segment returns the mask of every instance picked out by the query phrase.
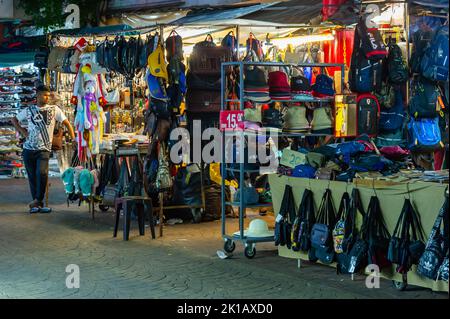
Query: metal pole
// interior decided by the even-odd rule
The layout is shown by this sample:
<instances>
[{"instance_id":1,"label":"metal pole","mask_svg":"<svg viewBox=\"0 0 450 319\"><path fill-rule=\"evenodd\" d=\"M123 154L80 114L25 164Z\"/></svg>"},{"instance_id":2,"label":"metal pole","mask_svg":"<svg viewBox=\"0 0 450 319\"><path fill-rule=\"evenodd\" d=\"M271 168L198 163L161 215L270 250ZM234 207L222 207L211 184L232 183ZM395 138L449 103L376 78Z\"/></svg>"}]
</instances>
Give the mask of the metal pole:
<instances>
[{"instance_id":1,"label":"metal pole","mask_svg":"<svg viewBox=\"0 0 450 319\"><path fill-rule=\"evenodd\" d=\"M237 48L237 59L240 60L240 50L239 52L240 44L240 29L239 25L237 25L235 26L236 30L236 34Z\"/></svg>"},{"instance_id":2,"label":"metal pole","mask_svg":"<svg viewBox=\"0 0 450 319\"><path fill-rule=\"evenodd\" d=\"M404 27L406 35L406 46L407 52L406 63L407 67L409 67L410 59L410 41L409 36L410 38L409 13L409 7L407 2L405 2L404 5L404 22L405 26ZM410 92L409 91L409 81L406 81L406 105L409 105Z\"/></svg>"},{"instance_id":3,"label":"metal pole","mask_svg":"<svg viewBox=\"0 0 450 319\"><path fill-rule=\"evenodd\" d=\"M239 218L240 236L242 240L244 236L244 220L243 220L246 208L245 209L244 196L244 165L245 161L244 148L244 135L242 130L240 133L240 154L239 159L243 159L244 163L239 163L240 171L240 182L239 186L240 192L239 214ZM243 89L244 83L244 73L243 68L244 66L242 62L240 62L240 89L240 110L242 111L244 108L244 87Z\"/></svg>"},{"instance_id":4,"label":"metal pole","mask_svg":"<svg viewBox=\"0 0 450 319\"><path fill-rule=\"evenodd\" d=\"M222 143L221 148L222 152L221 156L222 160L221 167L221 204L222 212L221 210L222 224L222 236L224 237L226 233L226 218L225 183L226 170L225 168L226 164L225 153L225 129L222 132ZM225 89L224 76L224 65L221 65L221 111L225 110L225 92L224 87Z\"/></svg>"}]
</instances>

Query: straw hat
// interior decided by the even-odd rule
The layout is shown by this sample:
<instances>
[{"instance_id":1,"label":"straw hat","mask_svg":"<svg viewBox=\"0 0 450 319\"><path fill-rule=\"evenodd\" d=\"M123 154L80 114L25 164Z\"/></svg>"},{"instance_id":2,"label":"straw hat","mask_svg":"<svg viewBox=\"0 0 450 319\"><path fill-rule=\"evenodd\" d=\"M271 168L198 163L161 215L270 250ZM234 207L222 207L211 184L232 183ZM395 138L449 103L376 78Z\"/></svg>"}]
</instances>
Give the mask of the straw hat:
<instances>
[{"instance_id":1,"label":"straw hat","mask_svg":"<svg viewBox=\"0 0 450 319\"><path fill-rule=\"evenodd\" d=\"M255 219L250 222L249 227L249 228L244 231L244 236L247 237L270 237L274 236L274 232L269 230L267 223L264 220L260 219ZM239 232L236 232L235 235L239 235Z\"/></svg>"}]
</instances>

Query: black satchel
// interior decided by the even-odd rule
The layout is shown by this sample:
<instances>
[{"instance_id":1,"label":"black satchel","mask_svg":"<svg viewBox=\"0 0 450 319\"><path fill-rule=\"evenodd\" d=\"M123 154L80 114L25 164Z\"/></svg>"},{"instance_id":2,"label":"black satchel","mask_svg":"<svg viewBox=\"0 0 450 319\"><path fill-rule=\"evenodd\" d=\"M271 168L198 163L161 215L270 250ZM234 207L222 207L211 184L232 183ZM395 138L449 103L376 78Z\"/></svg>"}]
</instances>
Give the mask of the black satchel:
<instances>
[{"instance_id":1,"label":"black satchel","mask_svg":"<svg viewBox=\"0 0 450 319\"><path fill-rule=\"evenodd\" d=\"M334 206L332 201L331 190L327 189L324 194L321 204L319 208L317 220L315 224L313 225L311 233L311 257L317 257L322 263L329 264L334 261L335 254L331 231L333 229L336 222L336 218Z\"/></svg>"},{"instance_id":2,"label":"black satchel","mask_svg":"<svg viewBox=\"0 0 450 319\"><path fill-rule=\"evenodd\" d=\"M445 201L438 214L428 239L424 252L419 261L417 272L420 275L434 280L438 279L438 273L440 268L443 263L444 257L446 250L448 255L448 243L444 242L448 239L448 214L449 206L448 197L446 197ZM441 232L442 221L444 221L444 231Z\"/></svg>"},{"instance_id":3,"label":"black satchel","mask_svg":"<svg viewBox=\"0 0 450 319\"><path fill-rule=\"evenodd\" d=\"M291 247L291 232L292 226L290 221L294 219L296 214L295 209L293 195L291 186L286 185L279 213L276 220L274 233L275 239L275 245L286 246L290 249Z\"/></svg>"}]
</instances>

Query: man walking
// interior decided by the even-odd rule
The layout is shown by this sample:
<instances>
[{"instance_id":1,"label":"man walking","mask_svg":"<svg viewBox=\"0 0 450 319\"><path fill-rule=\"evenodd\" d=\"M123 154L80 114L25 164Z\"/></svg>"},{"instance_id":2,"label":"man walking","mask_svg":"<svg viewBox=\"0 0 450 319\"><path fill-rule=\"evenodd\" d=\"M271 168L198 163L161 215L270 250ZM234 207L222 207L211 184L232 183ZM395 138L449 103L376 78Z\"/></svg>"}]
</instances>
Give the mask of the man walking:
<instances>
[{"instance_id":1,"label":"man walking","mask_svg":"<svg viewBox=\"0 0 450 319\"><path fill-rule=\"evenodd\" d=\"M23 149L23 159L27 172L31 193L33 200L29 205L30 209L30 213L47 213L52 212L50 208L44 207L43 202L46 190L48 175L48 166L52 144L53 133L56 121L62 123L68 130L72 140L75 140L75 135L72 127L61 109L55 105L48 105L51 92L47 86L41 85L37 87L37 106L33 105L21 111L12 121L15 128L26 138ZM20 125L21 121L26 121L28 124L27 130Z\"/></svg>"}]
</instances>

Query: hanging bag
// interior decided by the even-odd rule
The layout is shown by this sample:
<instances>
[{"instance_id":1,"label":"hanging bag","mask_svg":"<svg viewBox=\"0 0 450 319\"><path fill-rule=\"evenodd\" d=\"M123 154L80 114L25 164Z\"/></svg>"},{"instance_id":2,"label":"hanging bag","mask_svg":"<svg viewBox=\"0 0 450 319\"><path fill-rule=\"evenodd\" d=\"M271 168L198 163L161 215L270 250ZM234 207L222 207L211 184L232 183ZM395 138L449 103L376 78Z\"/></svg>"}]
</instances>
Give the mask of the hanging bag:
<instances>
[{"instance_id":1,"label":"hanging bag","mask_svg":"<svg viewBox=\"0 0 450 319\"><path fill-rule=\"evenodd\" d=\"M311 234L311 242L310 259L314 260L315 258L319 259L322 263L329 264L334 261L335 254L333 246L332 234L332 230L335 225L335 221L336 217L331 195L331 190L327 189L324 194L319 210L317 220L312 229Z\"/></svg>"},{"instance_id":2,"label":"hanging bag","mask_svg":"<svg viewBox=\"0 0 450 319\"><path fill-rule=\"evenodd\" d=\"M289 221L295 219L295 210L293 198L292 187L288 185L286 185L280 209L276 219L274 234L275 238L275 245L286 246L290 249L291 247L291 234L292 226Z\"/></svg>"},{"instance_id":3,"label":"hanging bag","mask_svg":"<svg viewBox=\"0 0 450 319\"><path fill-rule=\"evenodd\" d=\"M345 235L345 228L346 220L348 217L350 210L350 198L349 194L345 191L341 199L337 217L338 220L333 230L333 239L334 249L337 254L343 253L343 246L342 246Z\"/></svg>"},{"instance_id":4,"label":"hanging bag","mask_svg":"<svg viewBox=\"0 0 450 319\"><path fill-rule=\"evenodd\" d=\"M292 250L297 251L308 251L311 246L311 228L315 221L314 206L313 197L313 193L310 189L305 189L298 211L298 214L294 222L292 229Z\"/></svg>"},{"instance_id":5,"label":"hanging bag","mask_svg":"<svg viewBox=\"0 0 450 319\"><path fill-rule=\"evenodd\" d=\"M449 202L447 196L443 205L441 208L433 226L426 245L425 250L420 259L417 269L418 274L425 277L435 280L437 279L439 270L444 259L445 250L445 237L448 241L448 224L447 227L447 234L444 233L446 229L445 224L448 223L448 218ZM441 225L444 220L444 232L441 232Z\"/></svg>"},{"instance_id":6,"label":"hanging bag","mask_svg":"<svg viewBox=\"0 0 450 319\"><path fill-rule=\"evenodd\" d=\"M381 209L378 197L372 195L367 212L366 229L368 248L368 264L377 264L380 270L391 265L391 262L387 258L387 253L389 245L390 236L383 218Z\"/></svg>"},{"instance_id":7,"label":"hanging bag","mask_svg":"<svg viewBox=\"0 0 450 319\"><path fill-rule=\"evenodd\" d=\"M352 193L349 205L350 205L348 214L345 223L345 233L342 242L342 250L343 252L336 255L337 263L337 273L345 274L349 274L359 270L360 268L361 261L363 261L367 250L365 241L360 239L360 235L356 226L357 211L361 214L364 220L365 213L361 201L359 191L357 188L353 188Z\"/></svg>"}]
</instances>

